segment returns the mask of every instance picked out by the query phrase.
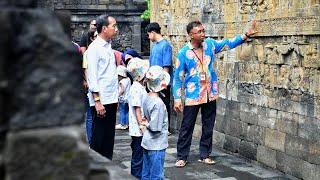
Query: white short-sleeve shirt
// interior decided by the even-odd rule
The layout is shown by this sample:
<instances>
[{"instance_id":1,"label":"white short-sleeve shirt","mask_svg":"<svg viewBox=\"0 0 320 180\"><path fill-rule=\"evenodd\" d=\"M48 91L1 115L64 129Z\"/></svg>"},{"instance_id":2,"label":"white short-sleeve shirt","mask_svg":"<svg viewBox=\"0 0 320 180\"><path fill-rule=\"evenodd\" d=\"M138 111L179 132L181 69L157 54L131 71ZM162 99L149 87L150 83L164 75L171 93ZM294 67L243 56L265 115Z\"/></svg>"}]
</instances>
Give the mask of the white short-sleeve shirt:
<instances>
[{"instance_id":1,"label":"white short-sleeve shirt","mask_svg":"<svg viewBox=\"0 0 320 180\"><path fill-rule=\"evenodd\" d=\"M144 114L142 106L147 96L147 93L144 86L143 86L139 83L135 81L134 81L130 88L129 93L128 103L129 107L129 135L132 136L138 137L142 136L142 133L140 131L139 125L136 119L134 106L139 107L141 107L142 115L143 117L144 115Z\"/></svg>"}]
</instances>

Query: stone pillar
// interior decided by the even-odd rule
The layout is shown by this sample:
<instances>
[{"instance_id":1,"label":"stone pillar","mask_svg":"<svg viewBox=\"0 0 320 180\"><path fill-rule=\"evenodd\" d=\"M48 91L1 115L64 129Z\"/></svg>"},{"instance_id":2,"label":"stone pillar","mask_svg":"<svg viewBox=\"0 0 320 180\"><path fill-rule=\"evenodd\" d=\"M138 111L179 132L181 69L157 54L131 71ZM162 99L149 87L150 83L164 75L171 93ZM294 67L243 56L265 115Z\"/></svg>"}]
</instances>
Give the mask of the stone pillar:
<instances>
[{"instance_id":1,"label":"stone pillar","mask_svg":"<svg viewBox=\"0 0 320 180\"><path fill-rule=\"evenodd\" d=\"M141 22L137 22L139 23L135 23L133 26L132 41L132 45L133 49L134 49L139 52L141 52L141 37L142 39L141 34Z\"/></svg>"}]
</instances>

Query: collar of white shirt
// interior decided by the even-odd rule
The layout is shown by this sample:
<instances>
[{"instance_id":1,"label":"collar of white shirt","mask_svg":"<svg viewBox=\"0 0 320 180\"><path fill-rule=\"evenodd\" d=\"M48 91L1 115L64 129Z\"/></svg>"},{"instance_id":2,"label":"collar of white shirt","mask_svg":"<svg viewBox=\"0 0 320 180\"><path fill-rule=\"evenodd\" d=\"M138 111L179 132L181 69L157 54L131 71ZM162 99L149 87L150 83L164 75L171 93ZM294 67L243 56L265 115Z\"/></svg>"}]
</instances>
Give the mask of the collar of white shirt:
<instances>
[{"instance_id":1,"label":"collar of white shirt","mask_svg":"<svg viewBox=\"0 0 320 180\"><path fill-rule=\"evenodd\" d=\"M107 46L111 44L111 41L107 41L102 38L98 35L96 39L97 43L102 46Z\"/></svg>"}]
</instances>

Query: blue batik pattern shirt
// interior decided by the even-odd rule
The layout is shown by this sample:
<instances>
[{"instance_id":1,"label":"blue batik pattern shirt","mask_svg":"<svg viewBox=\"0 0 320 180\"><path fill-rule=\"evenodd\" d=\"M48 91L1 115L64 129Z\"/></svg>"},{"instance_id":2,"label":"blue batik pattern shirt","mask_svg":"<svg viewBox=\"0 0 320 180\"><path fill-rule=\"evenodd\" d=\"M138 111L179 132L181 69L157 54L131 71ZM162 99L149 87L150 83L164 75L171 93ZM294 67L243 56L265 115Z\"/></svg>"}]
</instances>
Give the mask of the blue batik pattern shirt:
<instances>
[{"instance_id":1,"label":"blue batik pattern shirt","mask_svg":"<svg viewBox=\"0 0 320 180\"><path fill-rule=\"evenodd\" d=\"M190 43L187 44L178 52L177 57L175 64L176 69L174 74L173 85L173 94L175 102L181 101L181 96L182 84L185 88L185 105L188 106L197 105L205 103L209 100L210 101L216 100L219 94L218 85L218 81L216 73L213 66L214 66L215 54L216 54L222 51L234 48L243 43L245 41L241 35L238 35L232 39L224 39L219 41L209 38L205 39L202 45L204 53L202 64L198 59L193 50L194 49ZM207 78L204 82L200 82L200 74L203 70Z\"/></svg>"}]
</instances>

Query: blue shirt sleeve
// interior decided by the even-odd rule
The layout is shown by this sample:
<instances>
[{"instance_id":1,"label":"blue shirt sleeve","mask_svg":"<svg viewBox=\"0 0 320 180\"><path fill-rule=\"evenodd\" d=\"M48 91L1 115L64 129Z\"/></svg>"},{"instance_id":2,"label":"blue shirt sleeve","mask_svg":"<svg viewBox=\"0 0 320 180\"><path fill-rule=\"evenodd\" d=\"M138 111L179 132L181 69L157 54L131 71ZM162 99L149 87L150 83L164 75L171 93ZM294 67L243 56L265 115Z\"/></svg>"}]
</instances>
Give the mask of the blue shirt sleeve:
<instances>
[{"instance_id":1,"label":"blue shirt sleeve","mask_svg":"<svg viewBox=\"0 0 320 180\"><path fill-rule=\"evenodd\" d=\"M168 43L167 42L163 48L163 66L170 67L172 66L172 48L170 44Z\"/></svg>"},{"instance_id":2,"label":"blue shirt sleeve","mask_svg":"<svg viewBox=\"0 0 320 180\"><path fill-rule=\"evenodd\" d=\"M232 49L242 44L244 41L241 35L238 35L236 36L232 39L223 39L218 41L211 39L210 38L209 42L213 43L214 49L214 54L216 54L224 50Z\"/></svg>"}]
</instances>

